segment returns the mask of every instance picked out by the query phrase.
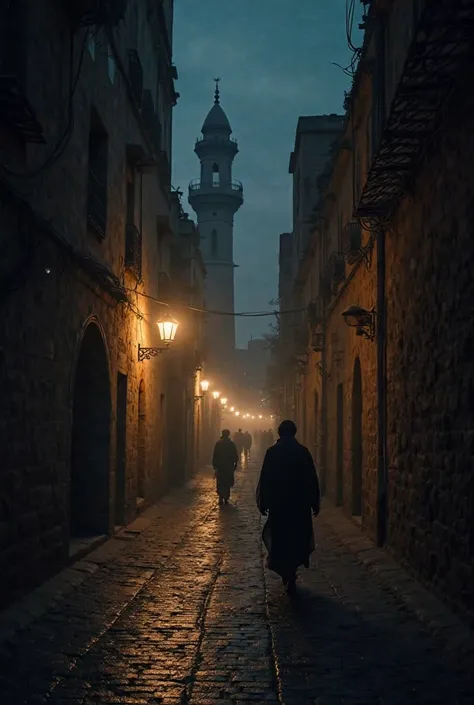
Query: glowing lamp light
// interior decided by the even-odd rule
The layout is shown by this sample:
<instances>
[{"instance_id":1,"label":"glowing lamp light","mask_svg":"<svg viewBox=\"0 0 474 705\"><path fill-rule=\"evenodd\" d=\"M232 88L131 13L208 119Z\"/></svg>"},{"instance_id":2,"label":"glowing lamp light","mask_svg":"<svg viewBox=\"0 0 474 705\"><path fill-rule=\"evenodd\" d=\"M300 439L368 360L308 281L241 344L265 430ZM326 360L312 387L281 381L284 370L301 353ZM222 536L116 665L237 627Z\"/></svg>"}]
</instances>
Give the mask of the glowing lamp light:
<instances>
[{"instance_id":1,"label":"glowing lamp light","mask_svg":"<svg viewBox=\"0 0 474 705\"><path fill-rule=\"evenodd\" d=\"M227 405L227 401L228 401L226 397L222 397L221 400L220 399L222 405L225 406Z\"/></svg>"},{"instance_id":2,"label":"glowing lamp light","mask_svg":"<svg viewBox=\"0 0 474 705\"><path fill-rule=\"evenodd\" d=\"M210 384L209 380L208 380L205 379L200 382L201 390L205 393L208 391Z\"/></svg>"},{"instance_id":3,"label":"glowing lamp light","mask_svg":"<svg viewBox=\"0 0 474 705\"><path fill-rule=\"evenodd\" d=\"M220 392L218 391L214 391L213 393L213 397L216 401L220 396Z\"/></svg>"},{"instance_id":4,"label":"glowing lamp light","mask_svg":"<svg viewBox=\"0 0 474 705\"><path fill-rule=\"evenodd\" d=\"M259 415L259 419L263 419L263 416L261 415Z\"/></svg>"},{"instance_id":5,"label":"glowing lamp light","mask_svg":"<svg viewBox=\"0 0 474 705\"><path fill-rule=\"evenodd\" d=\"M240 416L240 412L238 411L236 411L235 414L236 417Z\"/></svg>"},{"instance_id":6,"label":"glowing lamp light","mask_svg":"<svg viewBox=\"0 0 474 705\"><path fill-rule=\"evenodd\" d=\"M231 412L234 412L235 411L235 407L232 406L230 409Z\"/></svg>"},{"instance_id":7,"label":"glowing lamp light","mask_svg":"<svg viewBox=\"0 0 474 705\"><path fill-rule=\"evenodd\" d=\"M166 313L157 323L161 340L167 344L172 343L175 339L176 334L179 323Z\"/></svg>"}]
</instances>

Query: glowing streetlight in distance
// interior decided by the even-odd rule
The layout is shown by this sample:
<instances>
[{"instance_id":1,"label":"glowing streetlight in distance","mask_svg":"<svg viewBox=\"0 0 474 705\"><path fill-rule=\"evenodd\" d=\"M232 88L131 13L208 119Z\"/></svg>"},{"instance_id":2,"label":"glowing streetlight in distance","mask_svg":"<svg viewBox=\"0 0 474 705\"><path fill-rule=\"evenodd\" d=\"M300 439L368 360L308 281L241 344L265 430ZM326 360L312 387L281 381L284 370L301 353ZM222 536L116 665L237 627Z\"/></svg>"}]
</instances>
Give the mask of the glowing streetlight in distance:
<instances>
[{"instance_id":1,"label":"glowing streetlight in distance","mask_svg":"<svg viewBox=\"0 0 474 705\"><path fill-rule=\"evenodd\" d=\"M261 415L259 415L259 419L263 419L263 416Z\"/></svg>"},{"instance_id":2,"label":"glowing streetlight in distance","mask_svg":"<svg viewBox=\"0 0 474 705\"><path fill-rule=\"evenodd\" d=\"M223 406L226 406L227 404L228 399L226 397L222 397L220 401Z\"/></svg>"},{"instance_id":3,"label":"glowing streetlight in distance","mask_svg":"<svg viewBox=\"0 0 474 705\"><path fill-rule=\"evenodd\" d=\"M230 409L231 412L234 412L235 411L235 407L232 406Z\"/></svg>"},{"instance_id":4,"label":"glowing streetlight in distance","mask_svg":"<svg viewBox=\"0 0 474 705\"><path fill-rule=\"evenodd\" d=\"M210 384L209 380L205 379L200 382L201 389L204 393L208 391Z\"/></svg>"},{"instance_id":5,"label":"glowing streetlight in distance","mask_svg":"<svg viewBox=\"0 0 474 705\"><path fill-rule=\"evenodd\" d=\"M220 392L216 390L212 393L213 395L213 397L216 401L220 396Z\"/></svg>"},{"instance_id":6,"label":"glowing streetlight in distance","mask_svg":"<svg viewBox=\"0 0 474 705\"><path fill-rule=\"evenodd\" d=\"M240 412L238 411L237 412L236 410L235 415L237 418L240 414Z\"/></svg>"}]
</instances>

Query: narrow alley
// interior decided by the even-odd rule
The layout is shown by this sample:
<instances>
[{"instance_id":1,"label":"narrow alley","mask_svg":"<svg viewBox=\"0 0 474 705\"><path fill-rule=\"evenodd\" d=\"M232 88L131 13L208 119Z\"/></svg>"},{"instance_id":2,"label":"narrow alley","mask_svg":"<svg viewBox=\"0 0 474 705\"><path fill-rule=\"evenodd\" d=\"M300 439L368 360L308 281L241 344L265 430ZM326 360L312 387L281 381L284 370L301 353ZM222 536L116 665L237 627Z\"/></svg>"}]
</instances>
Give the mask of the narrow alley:
<instances>
[{"instance_id":1,"label":"narrow alley","mask_svg":"<svg viewBox=\"0 0 474 705\"><path fill-rule=\"evenodd\" d=\"M338 511L326 507L316 521L316 548L310 571L301 571L297 598L288 598L277 579L264 571L260 538L261 521L253 500L259 465L255 462L240 471L230 505L219 509L210 472L203 473L185 487L168 495L147 513L150 523L140 518L129 532L108 542L74 566L75 573L88 576L13 637L6 638L5 619L0 630L1 705L93 705L148 705L242 703L269 703L335 705L462 705L473 702L474 686L468 682L468 668L458 664L437 644L415 617L356 557L357 538L349 541L350 523L341 517L342 535L334 524Z\"/></svg>"}]
</instances>

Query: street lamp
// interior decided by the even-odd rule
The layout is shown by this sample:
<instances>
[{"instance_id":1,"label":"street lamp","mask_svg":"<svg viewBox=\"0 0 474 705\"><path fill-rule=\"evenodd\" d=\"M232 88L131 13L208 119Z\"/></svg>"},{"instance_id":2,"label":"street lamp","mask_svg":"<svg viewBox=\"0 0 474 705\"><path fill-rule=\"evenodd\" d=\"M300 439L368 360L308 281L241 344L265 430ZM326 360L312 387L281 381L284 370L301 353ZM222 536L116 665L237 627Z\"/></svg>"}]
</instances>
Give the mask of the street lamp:
<instances>
[{"instance_id":1,"label":"street lamp","mask_svg":"<svg viewBox=\"0 0 474 705\"><path fill-rule=\"evenodd\" d=\"M220 392L219 391L215 391L214 390L213 395L214 400L217 400L219 398L220 394Z\"/></svg>"},{"instance_id":2,"label":"street lamp","mask_svg":"<svg viewBox=\"0 0 474 705\"><path fill-rule=\"evenodd\" d=\"M138 361L148 360L159 355L160 355L169 349L170 344L174 342L179 323L166 312L157 322L158 327L161 340L165 345L162 347L142 347L139 343L138 348Z\"/></svg>"},{"instance_id":3,"label":"street lamp","mask_svg":"<svg viewBox=\"0 0 474 705\"><path fill-rule=\"evenodd\" d=\"M373 341L375 337L375 333L376 313L374 309L369 311L358 305L351 305L341 313L345 322L349 327L355 327L357 336L362 336L371 341Z\"/></svg>"},{"instance_id":4,"label":"street lamp","mask_svg":"<svg viewBox=\"0 0 474 705\"><path fill-rule=\"evenodd\" d=\"M236 410L235 415L237 418L240 414L240 412L238 411L237 412Z\"/></svg>"},{"instance_id":5,"label":"street lamp","mask_svg":"<svg viewBox=\"0 0 474 705\"><path fill-rule=\"evenodd\" d=\"M209 380L205 379L200 382L201 389L203 393L206 393L208 391L210 384Z\"/></svg>"},{"instance_id":6,"label":"street lamp","mask_svg":"<svg viewBox=\"0 0 474 705\"><path fill-rule=\"evenodd\" d=\"M221 404L225 407L227 404L228 399L226 397L222 397L220 401L221 401Z\"/></svg>"},{"instance_id":7,"label":"street lamp","mask_svg":"<svg viewBox=\"0 0 474 705\"><path fill-rule=\"evenodd\" d=\"M232 406L230 409L231 412L234 412L235 411L235 407Z\"/></svg>"}]
</instances>

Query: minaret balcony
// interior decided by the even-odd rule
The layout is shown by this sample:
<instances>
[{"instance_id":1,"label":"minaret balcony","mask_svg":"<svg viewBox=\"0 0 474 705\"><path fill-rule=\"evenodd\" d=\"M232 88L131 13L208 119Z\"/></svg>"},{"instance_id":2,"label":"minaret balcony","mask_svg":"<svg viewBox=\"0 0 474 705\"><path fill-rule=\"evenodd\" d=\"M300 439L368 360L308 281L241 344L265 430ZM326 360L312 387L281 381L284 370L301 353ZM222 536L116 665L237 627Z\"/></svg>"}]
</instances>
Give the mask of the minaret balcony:
<instances>
[{"instance_id":1,"label":"minaret balcony","mask_svg":"<svg viewBox=\"0 0 474 705\"><path fill-rule=\"evenodd\" d=\"M203 181L198 178L190 182L189 187L189 201L200 199L213 201L214 200L228 200L229 198L238 203L237 208L243 203L243 186L241 182L237 180L233 180L229 182L214 183L209 181Z\"/></svg>"},{"instance_id":2,"label":"minaret balcony","mask_svg":"<svg viewBox=\"0 0 474 705\"><path fill-rule=\"evenodd\" d=\"M194 151L201 160L207 157L211 157L219 155L226 155L231 158L234 158L239 151L237 141L233 138L226 135L207 135L196 140Z\"/></svg>"}]
</instances>

